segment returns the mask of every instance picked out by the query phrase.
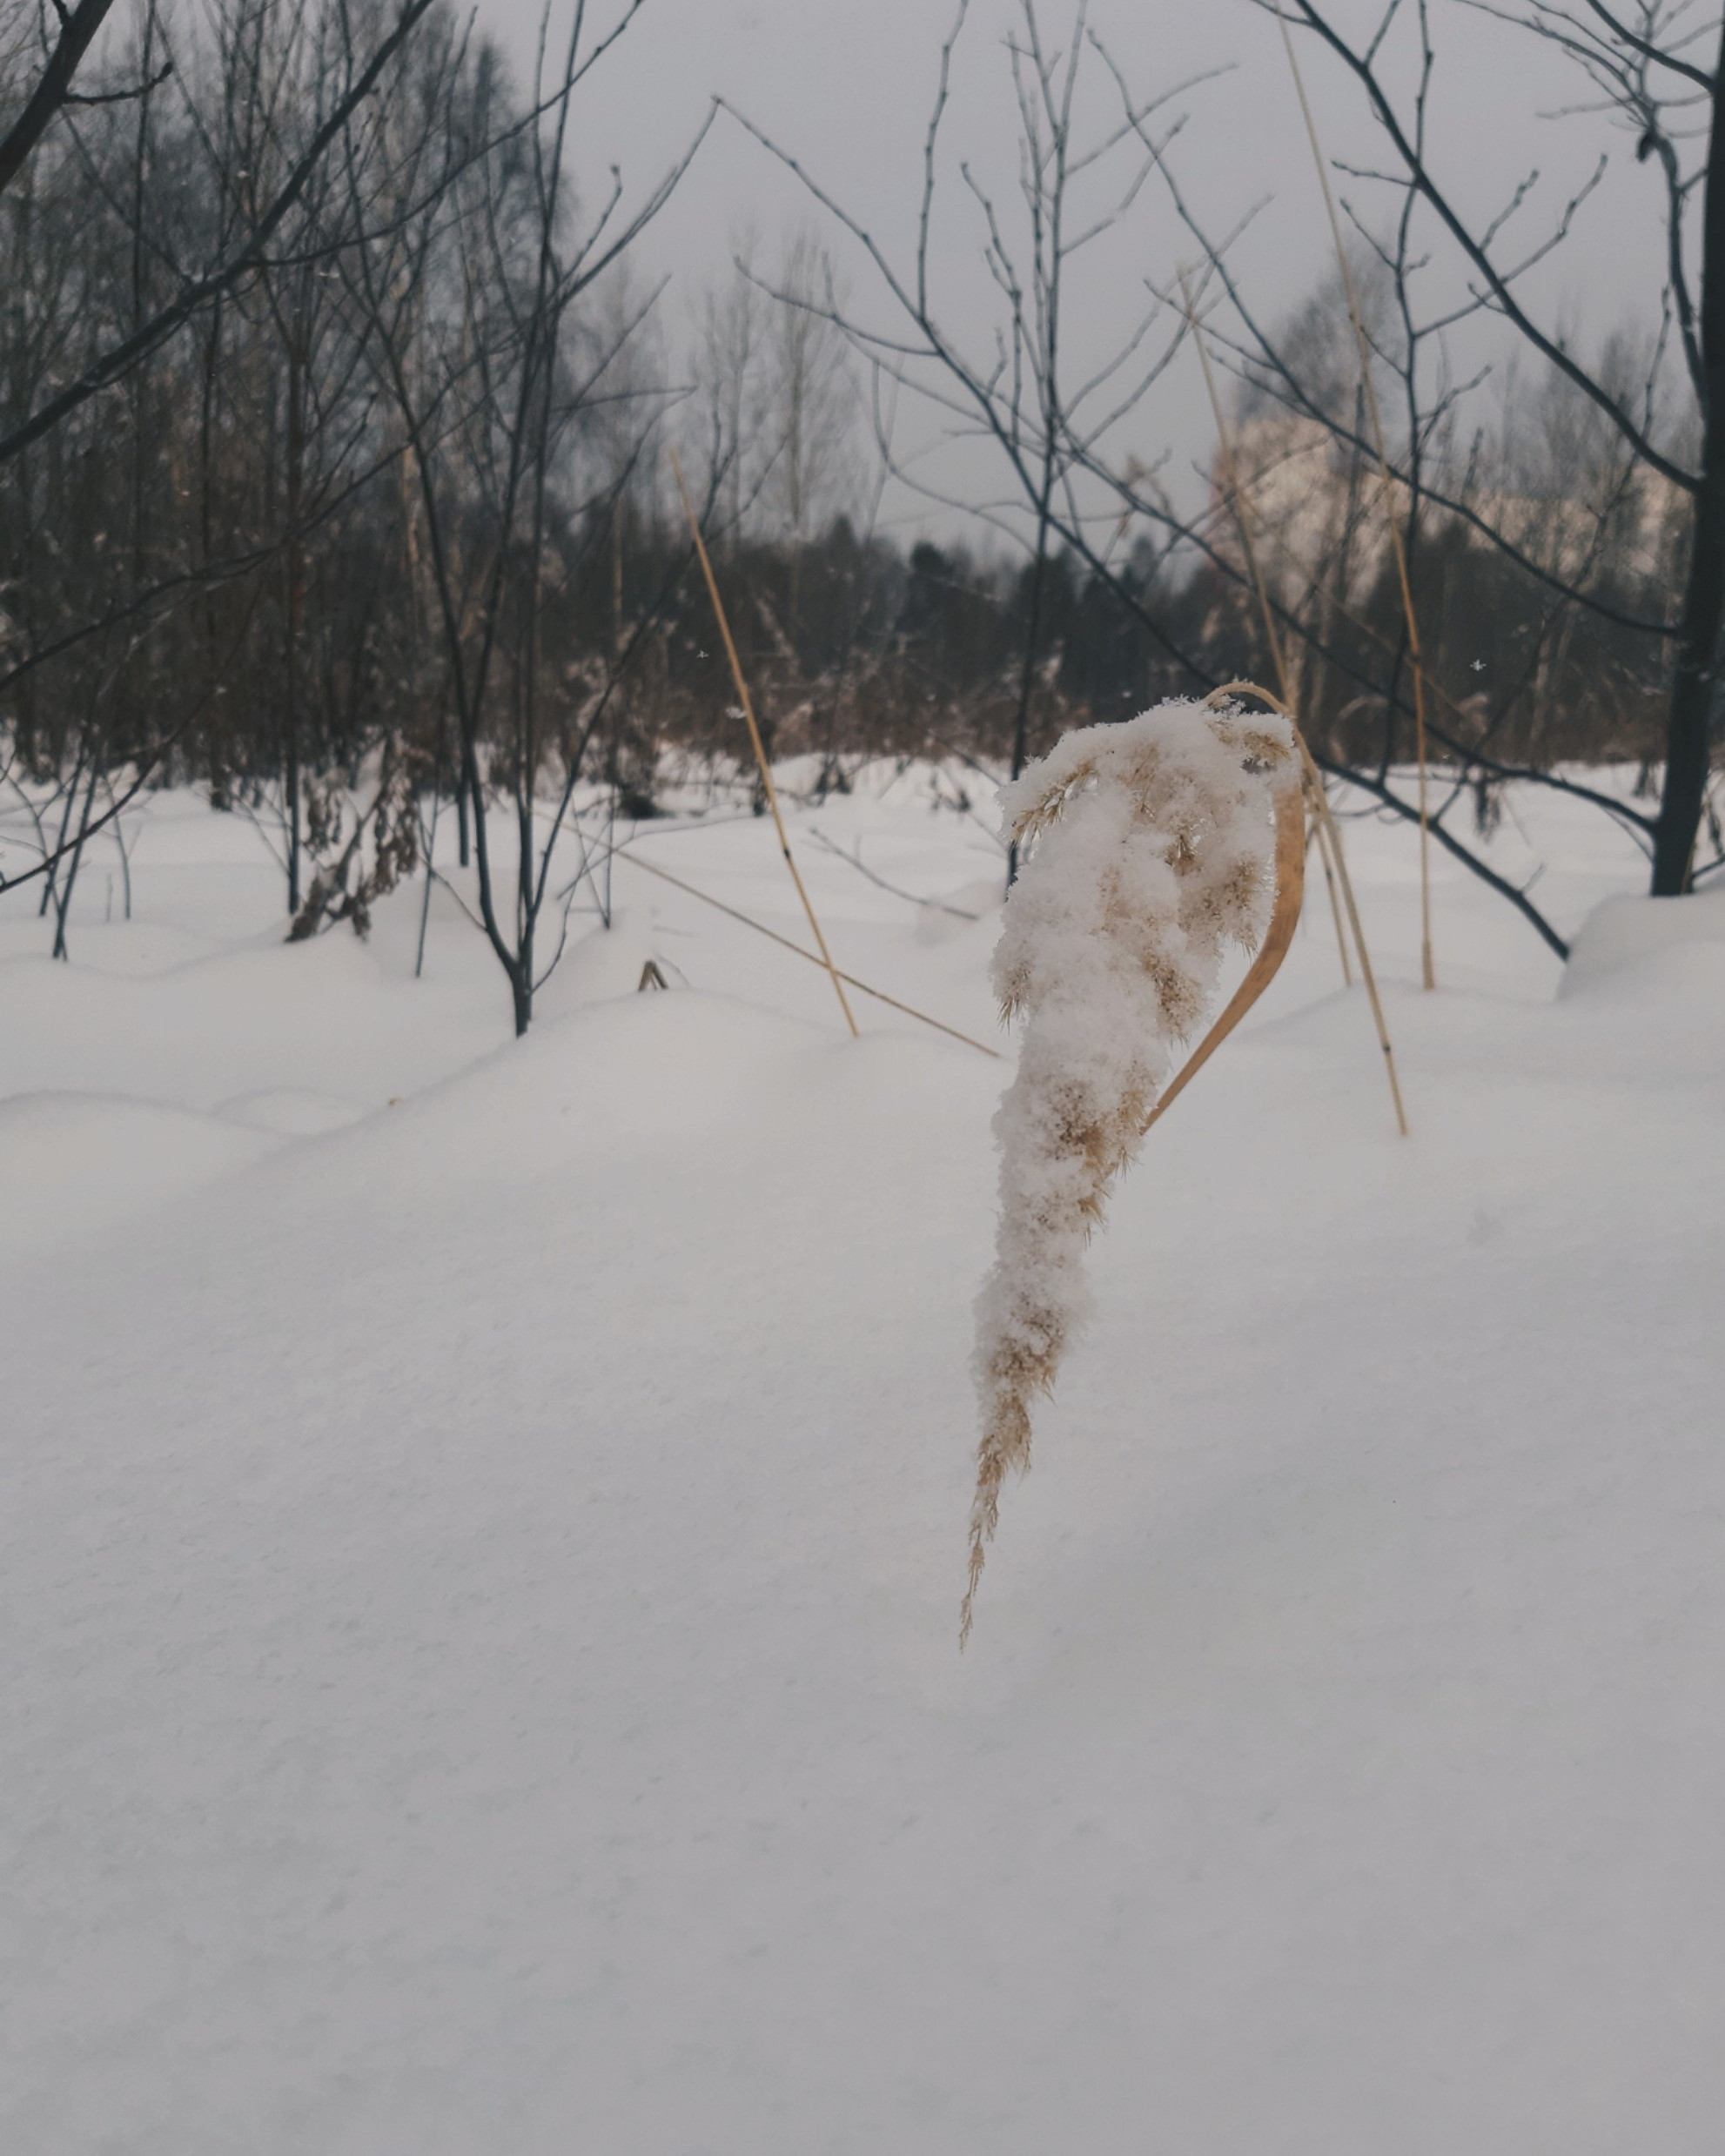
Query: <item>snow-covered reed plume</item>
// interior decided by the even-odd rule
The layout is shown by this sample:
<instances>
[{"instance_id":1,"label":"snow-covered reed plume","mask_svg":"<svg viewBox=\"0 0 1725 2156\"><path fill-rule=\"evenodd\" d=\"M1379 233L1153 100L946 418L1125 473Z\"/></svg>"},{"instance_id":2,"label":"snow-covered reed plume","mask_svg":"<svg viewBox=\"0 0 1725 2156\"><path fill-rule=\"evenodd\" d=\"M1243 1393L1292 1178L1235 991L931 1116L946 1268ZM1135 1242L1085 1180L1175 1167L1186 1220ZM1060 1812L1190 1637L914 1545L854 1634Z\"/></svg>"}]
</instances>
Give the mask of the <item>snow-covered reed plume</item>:
<instances>
[{"instance_id":1,"label":"snow-covered reed plume","mask_svg":"<svg viewBox=\"0 0 1725 2156\"><path fill-rule=\"evenodd\" d=\"M1032 850L1010 896L992 972L1004 1016L1026 1020L1019 1066L994 1123L1002 1158L997 1259L979 1299L975 1368L983 1419L960 1642L969 1635L973 1602L1006 1472L1029 1466L1033 1398L1050 1391L1064 1350L1088 1311L1082 1257L1112 1179L1131 1160L1167 1080L1176 1046L1194 1034L1205 1013L1227 945L1253 949L1265 930L1275 894L1274 798L1295 773L1292 729L1283 718L1178 700L1158 706L1130 722L1077 729L1002 793L1004 830Z\"/></svg>"}]
</instances>

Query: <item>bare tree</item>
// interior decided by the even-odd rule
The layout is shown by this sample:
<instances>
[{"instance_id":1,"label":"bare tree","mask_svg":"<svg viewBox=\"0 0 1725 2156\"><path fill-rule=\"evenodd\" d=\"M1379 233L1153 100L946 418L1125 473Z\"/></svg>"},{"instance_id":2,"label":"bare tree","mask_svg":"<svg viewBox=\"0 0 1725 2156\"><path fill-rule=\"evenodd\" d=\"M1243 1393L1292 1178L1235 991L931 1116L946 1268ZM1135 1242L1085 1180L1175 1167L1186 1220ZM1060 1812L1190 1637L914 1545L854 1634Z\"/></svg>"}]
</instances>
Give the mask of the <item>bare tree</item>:
<instances>
[{"instance_id":1,"label":"bare tree","mask_svg":"<svg viewBox=\"0 0 1725 2156\"><path fill-rule=\"evenodd\" d=\"M561 939L547 957L539 944L555 855L584 762L632 648L590 654L590 665L557 687L561 724L548 729L540 646L556 474L579 481L581 423L607 396L609 373L652 306L648 299L604 339L586 334L576 304L617 264L668 200L703 139L707 125L638 205L625 212L621 179L590 209L574 204L566 158L576 94L641 11L636 0L607 34L589 39L584 0L576 2L560 71L545 88L548 14L541 29L533 127L503 151L474 163L456 189L458 251L446 290L429 291L431 229L407 227L355 252L349 288L369 327L381 388L392 400L417 477L457 738L457 790L471 811L478 920L509 983L517 1034L528 1030L535 992L560 954ZM496 791L509 807L513 875L496 859L486 809ZM445 316L436 338L417 336L417 312L440 304ZM493 94L494 64L481 59L480 103ZM350 165L357 172L368 152L360 136L350 135ZM550 802L540 799L552 750L558 768ZM586 521L588 541L610 527L604 515ZM658 400L648 397L641 427L651 432Z\"/></svg>"},{"instance_id":2,"label":"bare tree","mask_svg":"<svg viewBox=\"0 0 1725 2156\"><path fill-rule=\"evenodd\" d=\"M58 116L74 105L111 101L131 93L123 91L83 94L73 87L77 73L113 6L114 0L80 0L69 12L63 5L57 9L57 36L48 39L44 14L40 38L43 57L40 71L27 99L0 136L0 193L19 176L37 146ZM22 37L14 49L0 54L10 70L20 64Z\"/></svg>"},{"instance_id":3,"label":"bare tree","mask_svg":"<svg viewBox=\"0 0 1725 2156\"><path fill-rule=\"evenodd\" d=\"M82 406L117 383L220 296L265 266L274 246L326 158L436 0L404 0L394 21L363 57L352 55L338 93L303 139L278 185L246 215L211 267L178 269L173 295L131 332L100 350L72 380L50 395L0 439L0 464L14 460Z\"/></svg>"},{"instance_id":4,"label":"bare tree","mask_svg":"<svg viewBox=\"0 0 1725 2156\"><path fill-rule=\"evenodd\" d=\"M954 59L970 11L963 0L942 50L938 84L924 143L923 191L914 253L904 269L795 159L744 118L742 124L793 171L865 252L904 326L876 331L832 299L800 304L842 328L868 363L934 404L956 440L983 439L1004 463L1008 493L982 506L980 514L1024 554L1023 629L1010 744L1010 773L1019 774L1030 750L1033 701L1044 663L1050 563L1077 475L1168 365L1184 332L1177 316L1155 297L1104 359L1074 383L1063 338L1074 259L1129 208L1182 123L1176 121L1147 149L1137 142L1154 115L1192 85L1185 83L1130 108L1124 119L1079 138L1076 116L1079 79L1089 49L1083 0L1064 50L1046 43L1036 0L1020 0L1017 32L1007 41L1019 155L1016 204L1001 201L965 163L958 175L980 223L983 257L999 305L990 349L976 353L949 326L930 281L930 244L943 174L942 131L950 98ZM905 463L896 465L896 477L941 507L965 507Z\"/></svg>"},{"instance_id":5,"label":"bare tree","mask_svg":"<svg viewBox=\"0 0 1725 2156\"><path fill-rule=\"evenodd\" d=\"M1428 152L1426 122L1437 56L1427 0L1392 0L1369 40L1349 37L1316 0L1287 0L1286 12L1354 79L1390 151L1403 259L1416 213L1426 243L1446 246L1470 289L1465 309L1487 311L1507 325L1613 432L1632 471L1664 485L1689 505L1681 606L1675 621L1642 620L1637 627L1670 652L1660 804L1650 828L1652 892L1672 896L1688 887L1704 802L1717 709L1716 668L1725 605L1725 86L1715 51L1711 68L1696 50L1711 29L1677 0L1643 0L1621 11L1598 3L1472 4L1521 30L1574 64L1655 178L1655 245L1664 267L1661 333L1648 342L1659 351L1666 325L1674 332L1688 407L1662 424L1650 379L1635 390L1608 364L1587 364L1561 331L1542 321L1521 296L1527 270L1562 245L1604 165L1604 154L1540 238L1509 253L1503 235L1534 186L1531 174L1499 216L1483 226L1467 218ZM1421 57L1411 104L1398 98L1386 72L1385 37L1399 12L1413 16ZM1420 429L1411 425L1398 476L1418 495ZM1514 535L1475 510L1468 520L1493 542L1515 547ZM1585 602L1586 588L1554 574L1548 580Z\"/></svg>"},{"instance_id":6,"label":"bare tree","mask_svg":"<svg viewBox=\"0 0 1725 2156\"><path fill-rule=\"evenodd\" d=\"M308 0L232 0L191 29L190 65L152 0L144 0L119 87L84 93L70 81L104 10L61 11L62 35L23 113L6 134L8 181L0 206L12 269L0 422L8 606L0 624L0 690L15 704L30 770L73 769L85 807L33 870L63 920L84 845L211 715L228 683L178 680L177 695L155 694L169 630L202 590L204 668L230 669L245 638L215 594L222 585L244 585L285 547L288 702L297 695L302 538L362 482L366 423L348 408L345 451L331 457L320 490L305 486L305 453L335 415L314 402L305 334L288 339L285 460L273 459L273 417L252 470L287 471L285 500L256 502L237 520L234 490L219 485L221 428L258 391L234 336L261 357L252 300L272 279L295 285L299 332L343 237L326 217L328 159L352 112L387 91L433 0L406 0L393 18L342 17ZM197 540L185 527L186 421L195 379L182 363L190 331L202 330ZM289 732L289 900L297 897L298 715ZM107 397L118 393L130 406L120 458L97 421ZM77 714L70 734L37 695L47 673L59 676L52 706ZM256 595L241 591L237 615L248 623ZM44 574L43 547L57 550L57 574ZM111 484L116 462L127 471L123 494ZM171 77L178 104L162 110Z\"/></svg>"}]
</instances>

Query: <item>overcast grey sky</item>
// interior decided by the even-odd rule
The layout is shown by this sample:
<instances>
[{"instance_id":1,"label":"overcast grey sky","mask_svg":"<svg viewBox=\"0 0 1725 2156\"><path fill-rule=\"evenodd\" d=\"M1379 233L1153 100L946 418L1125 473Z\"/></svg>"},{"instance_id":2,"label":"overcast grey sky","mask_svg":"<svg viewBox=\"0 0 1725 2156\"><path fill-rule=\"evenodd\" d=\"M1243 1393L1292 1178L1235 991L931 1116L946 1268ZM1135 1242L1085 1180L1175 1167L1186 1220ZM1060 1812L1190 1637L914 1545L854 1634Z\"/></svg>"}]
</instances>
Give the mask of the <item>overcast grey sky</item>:
<instances>
[{"instance_id":1,"label":"overcast grey sky","mask_svg":"<svg viewBox=\"0 0 1725 2156\"><path fill-rule=\"evenodd\" d=\"M851 210L896 264L911 261L924 134L951 0L651 0L584 100L574 157L589 191L615 160L629 182L647 184L692 132L715 93L745 111ZM1598 118L1540 118L1581 88L1530 41L1455 0L1433 0L1431 19L1440 57L1433 104L1434 163L1450 178L1462 206L1485 218L1534 167L1541 178L1515 230L1537 237L1606 148L1613 171L1562 252L1528 286L1547 320L1566 317L1589 335L1657 299L1657 173L1634 162L1633 143ZM1230 72L1194 89L1173 108L1191 114L1174 159L1188 198L1217 232L1265 201L1233 261L1255 304L1271 318L1307 292L1332 259L1320 200L1276 22L1246 0L1092 0L1089 17L1141 97L1212 68ZM886 326L893 319L869 267L757 144L722 116L683 190L649 238L642 264L674 277L670 323L727 271L734 235L752 223L768 255L799 220L818 232L843 265L854 309ZM958 154L1010 185L1014 116L1003 37L1017 16L1016 0L975 0L956 72L935 260L951 321L980 351L986 340L990 295L978 274L981 225L955 171ZM1128 312L1146 272L1163 280L1192 250L1153 184L1117 232L1086 256L1074 290L1071 332L1077 358L1097 353ZM1147 460L1168 451L1177 470L1207 460L1212 430L1196 361L1184 354L1117 445ZM1375 152L1359 95L1307 37L1299 47L1327 151L1369 162ZM486 0L487 19L525 64L539 17L534 0ZM1076 0L1041 0L1044 37L1056 44L1069 33ZM1385 191L1350 178L1339 183L1363 209L1388 203ZM1100 69L1091 82L1097 118L1118 109ZM1374 21L1377 10L1338 0L1343 23Z\"/></svg>"}]
</instances>

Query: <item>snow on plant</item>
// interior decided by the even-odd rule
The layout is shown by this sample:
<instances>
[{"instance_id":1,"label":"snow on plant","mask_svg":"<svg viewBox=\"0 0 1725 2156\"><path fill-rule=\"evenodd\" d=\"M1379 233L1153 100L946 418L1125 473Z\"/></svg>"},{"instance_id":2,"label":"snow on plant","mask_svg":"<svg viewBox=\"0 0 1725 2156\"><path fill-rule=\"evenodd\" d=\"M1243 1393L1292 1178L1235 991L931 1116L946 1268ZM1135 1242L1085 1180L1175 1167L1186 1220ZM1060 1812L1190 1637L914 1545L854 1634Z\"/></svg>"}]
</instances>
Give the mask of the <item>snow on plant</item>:
<instances>
[{"instance_id":1,"label":"snow on plant","mask_svg":"<svg viewBox=\"0 0 1725 2156\"><path fill-rule=\"evenodd\" d=\"M1173 1053L1204 1018L1228 945L1253 949L1265 931L1275 895L1274 798L1294 770L1292 731L1283 718L1178 699L1126 722L1077 729L1001 794L1004 831L1031 851L1010 895L991 975L1005 1016L1026 1021L1019 1065L993 1125L1002 1158L996 1260L977 1302L978 1336L974 1361L983 1423L960 1642L966 1637L1005 1474L1029 1467L1033 1398L1050 1391L1064 1351L1088 1312L1082 1258L1112 1180L1131 1161L1167 1081Z\"/></svg>"}]
</instances>

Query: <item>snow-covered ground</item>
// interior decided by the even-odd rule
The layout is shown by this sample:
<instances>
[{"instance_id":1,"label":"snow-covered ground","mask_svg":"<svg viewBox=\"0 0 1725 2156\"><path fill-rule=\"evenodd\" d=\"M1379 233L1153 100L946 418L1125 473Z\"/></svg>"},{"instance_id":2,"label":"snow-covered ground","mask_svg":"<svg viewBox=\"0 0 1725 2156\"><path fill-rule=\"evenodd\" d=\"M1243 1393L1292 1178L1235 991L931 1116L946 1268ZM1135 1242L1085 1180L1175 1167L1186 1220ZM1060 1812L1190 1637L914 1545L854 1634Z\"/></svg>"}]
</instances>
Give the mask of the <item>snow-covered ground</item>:
<instances>
[{"instance_id":1,"label":"snow-covered ground","mask_svg":"<svg viewBox=\"0 0 1725 2156\"><path fill-rule=\"evenodd\" d=\"M1440 860L1437 996L1418 992L1416 856L1406 832L1348 825L1414 1132L1398 1139L1362 994L1342 992L1321 887L1273 991L1155 1132L1092 1254L1098 1312L1040 1419L1035 1472L1009 1490L966 1656L954 1643L971 1481L970 1305L991 1246L991 1115L1007 1066L863 1001L852 1044L821 973L626 863L615 870L618 927L576 946L517 1045L500 973L442 891L417 982L418 887L386 902L373 937L282 945L278 873L247 824L164 796L135 827L133 921L108 921L110 851L87 868L62 966L25 891L0 910L0 1312L4 1312L3 2149L30 2156L1715 2156L1725 2109L1725 1395L1719 1322L1725 1209L1725 925L1718 901L1611 910L1570 977L1503 904ZM985 979L998 848L916 770L794 816L799 856L841 964L964 1031L996 1039ZM637 851L790 936L801 930L768 825L718 809L641 832ZM1566 932L1641 875L1592 811L1519 797L1500 857L1550 856L1539 897ZM889 883L958 910L918 910L816 843L816 830ZM675 985L632 993L648 955Z\"/></svg>"}]
</instances>

